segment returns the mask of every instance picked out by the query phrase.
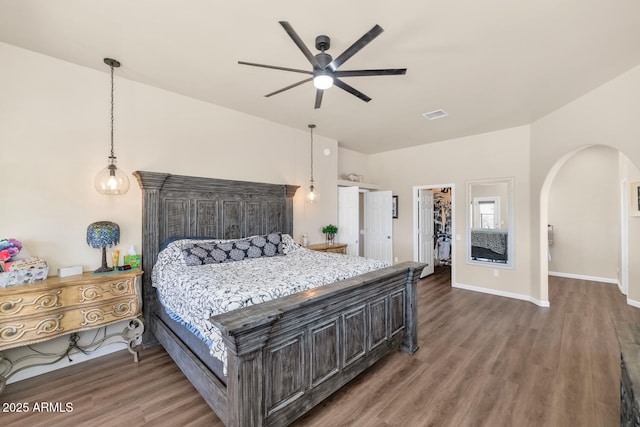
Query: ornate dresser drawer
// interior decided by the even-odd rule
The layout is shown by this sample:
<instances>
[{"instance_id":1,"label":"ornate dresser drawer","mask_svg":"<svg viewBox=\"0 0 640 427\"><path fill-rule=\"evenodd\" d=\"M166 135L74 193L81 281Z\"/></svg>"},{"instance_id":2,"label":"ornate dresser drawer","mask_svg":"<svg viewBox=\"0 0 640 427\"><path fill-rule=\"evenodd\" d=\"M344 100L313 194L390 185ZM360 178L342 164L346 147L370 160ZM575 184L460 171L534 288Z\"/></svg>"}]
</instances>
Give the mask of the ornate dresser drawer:
<instances>
[{"instance_id":1,"label":"ornate dresser drawer","mask_svg":"<svg viewBox=\"0 0 640 427\"><path fill-rule=\"evenodd\" d=\"M88 346L83 347L79 345L77 332L92 329L127 320L120 341L127 343L128 350L133 354L135 363L138 361L138 349L144 329L144 325L140 318L142 314L141 281L142 271L138 270L101 274L88 273L64 278L52 277L44 281L0 288L0 393L4 388L7 380L15 373L27 367L48 364L52 362L41 362L40 359L58 359L75 351L89 352L93 351L106 341L117 335L111 334L93 342ZM48 353L36 352L32 355L12 360L2 351L49 340L69 333L69 343L68 348L59 353Z\"/></svg>"},{"instance_id":2,"label":"ornate dresser drawer","mask_svg":"<svg viewBox=\"0 0 640 427\"><path fill-rule=\"evenodd\" d=\"M85 283L77 279L69 282L54 278L49 279L45 282L33 284L13 286L0 290L0 323L4 319L25 316L38 315L58 310L62 307L68 308L93 302L99 302L123 297L136 295L135 284L136 277L110 277L107 281L106 276L93 276L101 279Z\"/></svg>"}]
</instances>

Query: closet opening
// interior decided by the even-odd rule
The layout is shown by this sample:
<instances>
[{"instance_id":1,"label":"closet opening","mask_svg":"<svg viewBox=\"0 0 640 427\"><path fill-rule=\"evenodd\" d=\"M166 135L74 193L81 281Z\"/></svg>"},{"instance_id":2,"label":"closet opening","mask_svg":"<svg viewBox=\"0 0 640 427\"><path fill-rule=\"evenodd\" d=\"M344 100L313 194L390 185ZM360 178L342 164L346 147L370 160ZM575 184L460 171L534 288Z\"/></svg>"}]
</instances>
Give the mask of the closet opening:
<instances>
[{"instance_id":1,"label":"closet opening","mask_svg":"<svg viewBox=\"0 0 640 427\"><path fill-rule=\"evenodd\" d=\"M453 281L453 268L455 261L455 231L454 227L455 199L454 195L455 189L454 184L445 184L441 185L427 185L414 187L413 195L414 207L414 260L427 264L420 278L430 275L435 272L440 273L450 272Z\"/></svg>"}]
</instances>

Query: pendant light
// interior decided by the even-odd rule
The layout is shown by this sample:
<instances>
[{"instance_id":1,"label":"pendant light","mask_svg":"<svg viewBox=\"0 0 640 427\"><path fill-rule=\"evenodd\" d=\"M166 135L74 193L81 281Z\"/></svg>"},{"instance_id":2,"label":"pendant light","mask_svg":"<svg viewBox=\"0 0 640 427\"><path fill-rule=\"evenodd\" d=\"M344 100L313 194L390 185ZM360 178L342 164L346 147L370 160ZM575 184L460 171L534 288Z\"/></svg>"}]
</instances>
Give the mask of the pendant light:
<instances>
[{"instance_id":1,"label":"pendant light","mask_svg":"<svg viewBox=\"0 0 640 427\"><path fill-rule=\"evenodd\" d=\"M110 120L111 136L111 150L107 167L100 171L96 176L94 183L96 189L99 193L107 195L123 195L129 190L129 180L126 174L116 166L116 158L114 154L114 68L120 67L120 62L114 59L108 58L104 58L104 63L110 66L111 80L111 116Z\"/></svg>"},{"instance_id":2,"label":"pendant light","mask_svg":"<svg viewBox=\"0 0 640 427\"><path fill-rule=\"evenodd\" d=\"M311 151L310 158L311 160L310 165L311 173L310 180L309 191L306 196L307 202L312 204L318 202L318 193L316 189L315 190L315 185L313 175L313 153L314 149L313 140L313 129L317 126L314 124L309 124L308 126L310 130Z\"/></svg>"}]
</instances>

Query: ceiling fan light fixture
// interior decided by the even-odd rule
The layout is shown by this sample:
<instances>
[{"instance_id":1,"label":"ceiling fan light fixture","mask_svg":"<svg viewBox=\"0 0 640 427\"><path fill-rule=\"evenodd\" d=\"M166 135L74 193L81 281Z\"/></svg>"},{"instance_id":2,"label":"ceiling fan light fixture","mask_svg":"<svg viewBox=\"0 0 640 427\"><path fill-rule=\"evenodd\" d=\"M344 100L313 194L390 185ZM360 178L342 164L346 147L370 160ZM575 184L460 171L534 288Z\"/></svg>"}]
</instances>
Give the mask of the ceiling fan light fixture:
<instances>
[{"instance_id":1,"label":"ceiling fan light fixture","mask_svg":"<svg viewBox=\"0 0 640 427\"><path fill-rule=\"evenodd\" d=\"M335 60L327 51L331 45L329 36L323 35L316 37L316 48L321 52L314 55L287 21L278 21L312 66L311 71L286 67L238 61L239 64L311 75L311 76L276 91L266 94L265 97L269 97L309 82L313 81L316 92L314 108L319 109L322 103L323 91L335 85L341 89L365 102L370 102L371 98L343 81L345 77L399 75L406 75L406 68L392 69L372 69L343 71L338 68L383 32L382 28L377 24L338 56Z\"/></svg>"},{"instance_id":2,"label":"ceiling fan light fixture","mask_svg":"<svg viewBox=\"0 0 640 427\"><path fill-rule=\"evenodd\" d=\"M313 81L315 88L323 90L331 88L333 85L334 80L332 76L325 72L316 75L313 79Z\"/></svg>"}]
</instances>

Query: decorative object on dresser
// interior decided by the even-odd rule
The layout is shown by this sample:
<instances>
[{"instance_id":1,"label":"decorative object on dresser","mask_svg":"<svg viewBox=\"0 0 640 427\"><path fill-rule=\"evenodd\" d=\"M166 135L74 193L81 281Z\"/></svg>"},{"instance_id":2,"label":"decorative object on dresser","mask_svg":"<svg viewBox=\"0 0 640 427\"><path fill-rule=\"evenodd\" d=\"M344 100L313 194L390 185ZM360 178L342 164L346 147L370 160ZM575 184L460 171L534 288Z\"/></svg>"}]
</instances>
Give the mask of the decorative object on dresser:
<instances>
[{"instance_id":1,"label":"decorative object on dresser","mask_svg":"<svg viewBox=\"0 0 640 427\"><path fill-rule=\"evenodd\" d=\"M48 267L47 262L35 256L29 257L18 256L23 246L21 242L14 238L0 240L0 288L20 284L31 283L44 280L48 274Z\"/></svg>"},{"instance_id":2,"label":"decorative object on dresser","mask_svg":"<svg viewBox=\"0 0 640 427\"><path fill-rule=\"evenodd\" d=\"M10 268L10 271L0 273L0 288L20 284L24 284L42 281L47 278L49 267L45 261L37 257L30 257L30 258L14 261L6 268Z\"/></svg>"},{"instance_id":3,"label":"decorative object on dresser","mask_svg":"<svg viewBox=\"0 0 640 427\"><path fill-rule=\"evenodd\" d=\"M126 173L116 167L116 158L114 152L114 67L120 67L121 63L114 59L108 58L104 58L104 62L110 66L111 82L111 112L110 123L111 135L110 139L111 143L111 148L108 165L96 175L94 182L94 186L99 193L106 195L123 195L129 190L129 180Z\"/></svg>"},{"instance_id":4,"label":"decorative object on dresser","mask_svg":"<svg viewBox=\"0 0 640 427\"><path fill-rule=\"evenodd\" d=\"M102 248L102 266L95 270L95 273L99 273L112 271L114 269L107 266L106 247L110 247L119 243L120 233L119 226L115 223L107 221L99 221L89 225L87 229L87 243L94 248Z\"/></svg>"},{"instance_id":5,"label":"decorative object on dresser","mask_svg":"<svg viewBox=\"0 0 640 427\"><path fill-rule=\"evenodd\" d=\"M334 225L330 224L328 225L323 227L322 229L322 233L324 233L326 237L326 242L329 246L334 244L335 236L338 231L338 227Z\"/></svg>"},{"instance_id":6,"label":"decorative object on dresser","mask_svg":"<svg viewBox=\"0 0 640 427\"><path fill-rule=\"evenodd\" d=\"M5 263L8 263L15 256L19 253L22 248L22 243L14 238L0 240L0 272L8 272L10 269L8 264L5 267Z\"/></svg>"},{"instance_id":7,"label":"decorative object on dresser","mask_svg":"<svg viewBox=\"0 0 640 427\"><path fill-rule=\"evenodd\" d=\"M0 272L5 271L4 264L5 262L10 260L18 254L22 248L22 243L14 238L0 240Z\"/></svg>"},{"instance_id":8,"label":"decorative object on dresser","mask_svg":"<svg viewBox=\"0 0 640 427\"><path fill-rule=\"evenodd\" d=\"M148 332L143 337L144 345L150 345L159 341L224 424L228 426L269 425L288 425L389 353L399 349L411 354L417 351L417 281L424 264L407 262L381 268L332 283L212 316L208 320L219 332L226 354L223 361L212 356L210 346L195 335L192 329L176 321L159 299L151 275L146 273L142 279ZM149 272L159 259L160 249L167 240L176 236L204 236L208 239L240 239L259 234L278 232L290 236L293 228L293 199L297 186L259 183L173 175L166 173L136 171L135 175L142 189L142 237L143 269ZM285 261L288 254L245 261L253 263ZM326 258L336 258L327 254L316 254Z\"/></svg>"},{"instance_id":9,"label":"decorative object on dresser","mask_svg":"<svg viewBox=\"0 0 640 427\"><path fill-rule=\"evenodd\" d=\"M317 126L314 124L309 124L308 126L310 130L310 142L311 140L310 149L310 180L309 191L306 196L307 202L312 204L318 202L318 193L315 186L313 175L313 154L314 150L313 129Z\"/></svg>"},{"instance_id":10,"label":"decorative object on dresser","mask_svg":"<svg viewBox=\"0 0 640 427\"><path fill-rule=\"evenodd\" d=\"M142 314L141 283L142 270L132 270L125 273L110 273L99 275L91 273L64 278L53 277L38 283L18 285L0 289L0 393L7 380L14 374L28 367L45 365L54 363L79 351L86 352L95 350L108 343L112 343L116 335L107 335L87 346L79 346L77 332L101 327L118 322L129 320L122 333L117 336L119 342L127 342L129 351L134 355L134 362L138 361L137 349L144 331L144 325L140 318ZM3 350L30 345L70 333L68 347L54 354L37 352L12 361L2 354Z\"/></svg>"},{"instance_id":11,"label":"decorative object on dresser","mask_svg":"<svg viewBox=\"0 0 640 427\"><path fill-rule=\"evenodd\" d=\"M138 254L136 254L134 246L132 245L129 249L126 255L124 255L123 259L124 265L128 265L132 268L140 268L141 266L141 256Z\"/></svg>"},{"instance_id":12,"label":"decorative object on dresser","mask_svg":"<svg viewBox=\"0 0 640 427\"><path fill-rule=\"evenodd\" d=\"M79 275L83 273L83 269L82 266L72 266L70 267L62 267L57 269L57 272L59 277L66 277L75 275Z\"/></svg>"},{"instance_id":13,"label":"decorative object on dresser","mask_svg":"<svg viewBox=\"0 0 640 427\"><path fill-rule=\"evenodd\" d=\"M328 252L333 253L346 254L347 248L348 245L343 243L336 243L329 245L331 244L317 244L309 245L308 248L309 249L322 252Z\"/></svg>"}]
</instances>

